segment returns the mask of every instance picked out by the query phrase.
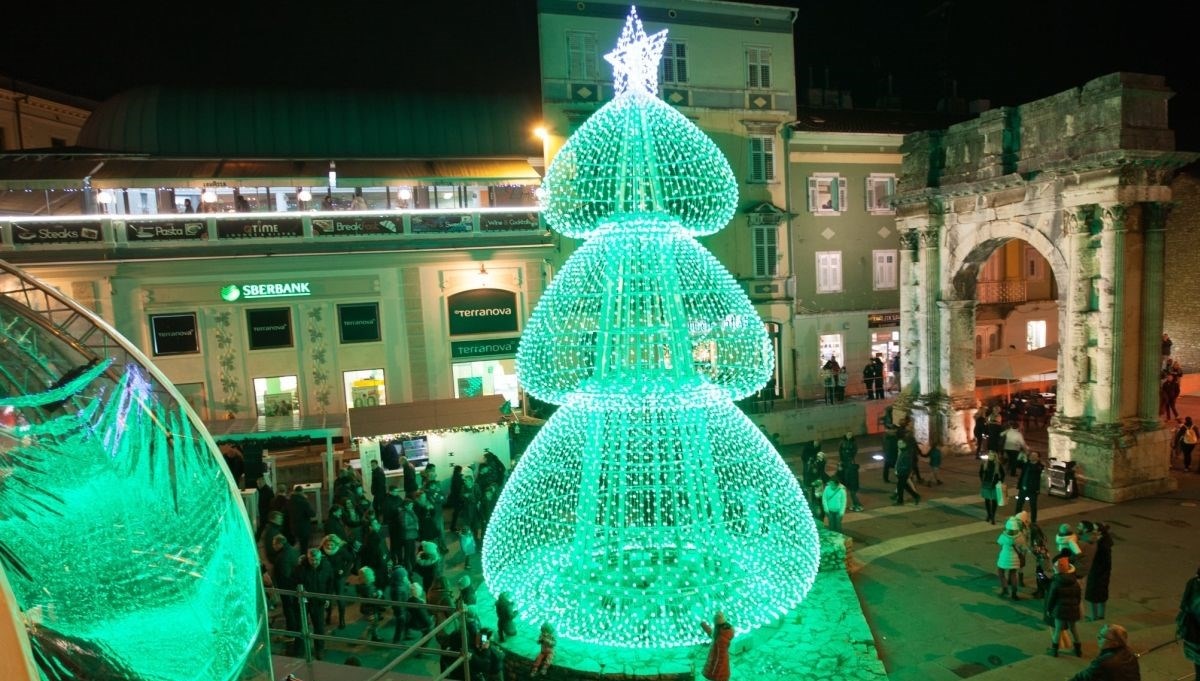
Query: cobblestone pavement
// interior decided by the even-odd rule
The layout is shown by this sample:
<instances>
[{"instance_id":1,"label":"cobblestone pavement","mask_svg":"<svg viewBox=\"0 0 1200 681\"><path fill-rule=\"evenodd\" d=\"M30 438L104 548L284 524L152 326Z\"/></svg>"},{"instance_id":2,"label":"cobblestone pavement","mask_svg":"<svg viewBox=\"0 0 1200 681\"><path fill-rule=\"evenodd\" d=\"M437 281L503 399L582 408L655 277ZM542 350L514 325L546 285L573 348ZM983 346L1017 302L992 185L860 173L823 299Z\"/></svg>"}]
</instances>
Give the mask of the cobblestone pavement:
<instances>
[{"instance_id":1,"label":"cobblestone pavement","mask_svg":"<svg viewBox=\"0 0 1200 681\"><path fill-rule=\"evenodd\" d=\"M766 679L877 681L935 681L1066 680L1096 656L1095 634L1102 622L1080 621L1079 633L1084 646L1083 659L1045 655L1050 632L1041 622L1041 603L1030 596L1035 586L1032 565L1027 566L1020 602L999 598L994 565L1001 525L987 525L978 492L977 461L968 456L947 457L941 472L942 486L917 485L922 497L920 505L893 506L888 496L894 489L882 482L881 465L872 458L879 450L879 437L859 438L864 512L847 514L843 529L851 540L849 573L824 573L812 597L781 624L736 640L731 650L735 681ZM1200 564L1200 474L1172 470L1181 486L1172 494L1115 504L1041 495L1038 522L1051 536L1059 523L1088 519L1110 523L1114 537L1114 567L1106 621L1125 625L1141 658L1142 678L1151 681L1192 679L1192 668L1174 642L1174 618L1183 586ZM380 668L394 653L360 643L330 646L323 665L311 670L277 657L276 672L289 663L305 681L366 679L339 664L350 655L358 655L366 668ZM400 667L406 679L436 676L436 658L425 654ZM1180 398L1180 413L1200 416L1200 395ZM696 668L704 660L699 650L678 654L679 664ZM364 625L349 613L350 626L341 635L360 637ZM1045 452L1045 433L1028 433L1030 447ZM788 446L781 454L798 471L798 446ZM494 620L481 590L481 613L486 626ZM453 547L448 561L454 574L462 567ZM836 440L823 447L833 456ZM1001 519L1014 512L1011 501Z\"/></svg>"}]
</instances>

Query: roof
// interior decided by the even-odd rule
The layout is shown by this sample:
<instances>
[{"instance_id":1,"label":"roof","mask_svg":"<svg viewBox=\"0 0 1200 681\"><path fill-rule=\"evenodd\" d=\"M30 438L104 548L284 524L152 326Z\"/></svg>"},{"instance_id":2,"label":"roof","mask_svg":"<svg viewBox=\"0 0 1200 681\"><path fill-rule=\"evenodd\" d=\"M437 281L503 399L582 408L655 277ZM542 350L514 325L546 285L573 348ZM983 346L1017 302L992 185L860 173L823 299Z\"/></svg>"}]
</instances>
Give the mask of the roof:
<instances>
[{"instance_id":1,"label":"roof","mask_svg":"<svg viewBox=\"0 0 1200 681\"><path fill-rule=\"evenodd\" d=\"M324 439L344 436L346 418L340 414L316 414L304 416L286 416L227 419L205 421L204 425L214 440L227 441L234 441L277 438L282 437Z\"/></svg>"},{"instance_id":2,"label":"roof","mask_svg":"<svg viewBox=\"0 0 1200 681\"><path fill-rule=\"evenodd\" d=\"M840 109L799 107L797 120L789 125L796 133L811 132L846 133L906 134L926 130L944 129L956 123L973 118L977 114L949 114L937 112L924 112L872 109Z\"/></svg>"},{"instance_id":3,"label":"roof","mask_svg":"<svg viewBox=\"0 0 1200 681\"><path fill-rule=\"evenodd\" d=\"M542 155L542 144L530 132L542 115L536 93L529 97L471 94L414 94L401 91L183 88L177 87L147 87L124 92L100 104L79 132L78 146L112 152L182 157L265 159L424 158L533 157Z\"/></svg>"},{"instance_id":4,"label":"roof","mask_svg":"<svg viewBox=\"0 0 1200 681\"><path fill-rule=\"evenodd\" d=\"M502 420L501 407L506 401L500 394L469 398L429 400L408 403L350 408L349 413L350 430L353 437L358 438L495 424Z\"/></svg>"}]
</instances>

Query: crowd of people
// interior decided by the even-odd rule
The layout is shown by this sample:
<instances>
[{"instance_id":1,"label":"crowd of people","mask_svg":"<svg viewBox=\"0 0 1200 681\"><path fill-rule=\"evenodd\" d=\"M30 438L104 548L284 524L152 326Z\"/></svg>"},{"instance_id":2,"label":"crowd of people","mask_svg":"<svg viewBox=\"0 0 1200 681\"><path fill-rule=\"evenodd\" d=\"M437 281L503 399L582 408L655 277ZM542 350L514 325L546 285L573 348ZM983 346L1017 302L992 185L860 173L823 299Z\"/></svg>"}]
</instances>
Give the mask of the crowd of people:
<instances>
[{"instance_id":1,"label":"crowd of people","mask_svg":"<svg viewBox=\"0 0 1200 681\"><path fill-rule=\"evenodd\" d=\"M333 484L333 500L327 516L319 520L302 486L274 491L259 477L260 523L258 530L264 581L270 587L307 593L303 610L297 595L280 595L278 601L287 631L324 635L330 626L336 632L346 628L348 602L337 595L393 601L390 607L365 602L355 606L366 625L363 638L382 642L381 630L392 628L391 643L400 643L409 636L427 634L461 603L464 608L473 675L484 680L498 677L501 652L490 644L495 632L514 636L516 608L505 594L496 603L497 627L485 628L474 608L476 584L469 571L471 557L481 544L486 525L508 475L507 466L488 449L475 467L453 466L448 484L443 485L437 466L431 462L419 471L404 457L400 457L401 485L390 484L378 460L372 461L364 482L352 466L342 468ZM447 574L446 558L455 543L463 558L463 570L453 582ZM438 635L438 641L447 651L461 648L461 633L452 627ZM300 654L302 642L294 637L286 650L291 656ZM313 642L314 657L322 659L326 642L318 639Z\"/></svg>"}]
</instances>

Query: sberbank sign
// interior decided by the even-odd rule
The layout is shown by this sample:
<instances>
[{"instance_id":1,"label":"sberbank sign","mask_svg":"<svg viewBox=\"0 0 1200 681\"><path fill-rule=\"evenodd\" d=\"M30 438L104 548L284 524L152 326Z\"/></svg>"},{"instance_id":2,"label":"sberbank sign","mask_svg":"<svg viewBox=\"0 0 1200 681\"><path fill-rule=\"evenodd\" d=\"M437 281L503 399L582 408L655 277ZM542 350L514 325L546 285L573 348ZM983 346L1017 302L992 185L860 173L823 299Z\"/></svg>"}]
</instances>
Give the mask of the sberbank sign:
<instances>
[{"instance_id":1,"label":"sberbank sign","mask_svg":"<svg viewBox=\"0 0 1200 681\"><path fill-rule=\"evenodd\" d=\"M310 282L287 282L285 283L257 284L231 284L224 286L220 289L220 297L227 302L234 302L240 300L247 300L273 298L307 296L311 295Z\"/></svg>"}]
</instances>

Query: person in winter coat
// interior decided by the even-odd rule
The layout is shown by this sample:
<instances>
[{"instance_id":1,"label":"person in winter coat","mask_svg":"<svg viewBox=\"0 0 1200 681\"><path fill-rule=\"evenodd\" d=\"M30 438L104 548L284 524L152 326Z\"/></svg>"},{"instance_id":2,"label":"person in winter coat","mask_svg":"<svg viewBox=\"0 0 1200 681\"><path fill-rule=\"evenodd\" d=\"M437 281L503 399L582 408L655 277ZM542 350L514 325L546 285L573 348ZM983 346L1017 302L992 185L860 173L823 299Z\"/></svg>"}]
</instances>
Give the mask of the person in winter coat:
<instances>
[{"instance_id":1,"label":"person in winter coat","mask_svg":"<svg viewBox=\"0 0 1200 681\"><path fill-rule=\"evenodd\" d=\"M1019 456L1023 462L1023 466L1019 474L1016 507L1016 513L1021 513L1026 503L1028 502L1032 523L1037 524L1038 506L1038 501L1044 468L1037 453L1030 451Z\"/></svg>"},{"instance_id":2,"label":"person in winter coat","mask_svg":"<svg viewBox=\"0 0 1200 681\"><path fill-rule=\"evenodd\" d=\"M1009 596L1014 601L1019 600L1017 574L1022 564L1021 556L1028 550L1023 534L1020 520L1014 517L1006 521L1005 529L997 538L996 543L1000 546L997 558L997 574L1001 588L999 595L1003 597Z\"/></svg>"},{"instance_id":3,"label":"person in winter coat","mask_svg":"<svg viewBox=\"0 0 1200 681\"><path fill-rule=\"evenodd\" d=\"M306 551L310 548L316 514L303 490L302 486L296 484L289 499L289 506L288 519L293 536L300 551Z\"/></svg>"},{"instance_id":4,"label":"person in winter coat","mask_svg":"<svg viewBox=\"0 0 1200 681\"><path fill-rule=\"evenodd\" d=\"M856 511L862 511L863 507L857 495L860 486L859 475L860 466L855 460L848 463L839 463L837 474L838 478L846 490L852 503L851 510Z\"/></svg>"},{"instance_id":5,"label":"person in winter coat","mask_svg":"<svg viewBox=\"0 0 1200 681\"><path fill-rule=\"evenodd\" d=\"M335 584L335 593L339 595L348 595L349 590L348 585L352 573L357 567L351 552L338 535L330 534L323 537L320 547L326 561L329 565L333 573ZM338 618L337 630L345 629L345 619L346 601L337 598L336 607ZM332 624L333 608L330 608L326 616L326 624Z\"/></svg>"},{"instance_id":6,"label":"person in winter coat","mask_svg":"<svg viewBox=\"0 0 1200 681\"><path fill-rule=\"evenodd\" d=\"M457 533L459 530L459 518L465 503L464 486L464 471L462 465L454 465L452 468L452 473L449 490L447 497L447 503L452 510L451 521L450 525L451 531Z\"/></svg>"},{"instance_id":7,"label":"person in winter coat","mask_svg":"<svg viewBox=\"0 0 1200 681\"><path fill-rule=\"evenodd\" d=\"M499 642L504 642L506 638L516 636L517 632L516 623L517 609L511 599L511 594L507 592L502 592L496 600L495 607L497 618L497 634Z\"/></svg>"},{"instance_id":8,"label":"person in winter coat","mask_svg":"<svg viewBox=\"0 0 1200 681\"><path fill-rule=\"evenodd\" d=\"M837 478L831 478L825 485L822 494L822 503L828 522L829 529L836 532L841 532L842 519L847 507L847 494L846 489Z\"/></svg>"},{"instance_id":9,"label":"person in winter coat","mask_svg":"<svg viewBox=\"0 0 1200 681\"><path fill-rule=\"evenodd\" d=\"M533 663L530 675L547 674L549 666L553 663L555 657L556 637L553 627L550 622L545 622L541 626L537 641L540 650ZM724 678L728 680L728 672Z\"/></svg>"},{"instance_id":10,"label":"person in winter coat","mask_svg":"<svg viewBox=\"0 0 1200 681\"><path fill-rule=\"evenodd\" d=\"M378 460L372 460L369 481L372 498L371 502L373 510L377 516L382 516L383 505L387 492L388 485L385 472Z\"/></svg>"},{"instance_id":11,"label":"person in winter coat","mask_svg":"<svg viewBox=\"0 0 1200 681\"><path fill-rule=\"evenodd\" d=\"M1055 575L1046 595L1044 610L1046 619L1053 622L1052 644L1047 651L1052 656L1058 656L1060 636L1064 630L1069 632L1076 656L1082 657L1082 648L1076 629L1076 623L1080 617L1081 591L1073 568L1067 558L1061 556L1054 564Z\"/></svg>"},{"instance_id":12,"label":"person in winter coat","mask_svg":"<svg viewBox=\"0 0 1200 681\"><path fill-rule=\"evenodd\" d=\"M297 569L297 581L308 594L334 594L336 590L335 577L330 565L324 560L322 550L314 547L308 550ZM325 635L325 612L328 606L326 598L307 596L305 609L301 617L307 616L310 621L310 631L314 634ZM319 639L314 642L314 656L318 659L322 659L324 650L324 641Z\"/></svg>"},{"instance_id":13,"label":"person in winter coat","mask_svg":"<svg viewBox=\"0 0 1200 681\"><path fill-rule=\"evenodd\" d=\"M1089 666L1072 677L1070 681L1141 681L1138 657L1128 646L1126 629L1120 625L1110 624L1102 627L1097 635L1100 646L1100 654Z\"/></svg>"},{"instance_id":14,"label":"person in winter coat","mask_svg":"<svg viewBox=\"0 0 1200 681\"><path fill-rule=\"evenodd\" d=\"M1185 587L1176 621L1176 635L1183 643L1183 650L1186 658L1195 665L1196 678L1200 680L1200 567L1194 576L1190 579Z\"/></svg>"},{"instance_id":15,"label":"person in winter coat","mask_svg":"<svg viewBox=\"0 0 1200 681\"><path fill-rule=\"evenodd\" d=\"M387 600L391 600L395 603L405 603L411 596L411 585L407 572L404 567L398 565L393 567L388 582L388 586L385 592ZM407 633L408 615L408 609L401 605L392 605L394 629L392 643L399 643Z\"/></svg>"},{"instance_id":16,"label":"person in winter coat","mask_svg":"<svg viewBox=\"0 0 1200 681\"><path fill-rule=\"evenodd\" d=\"M419 576L423 588L427 588L433 585L434 580L442 575L442 559L436 544L428 541L420 542L415 558L415 574Z\"/></svg>"},{"instance_id":17,"label":"person in winter coat","mask_svg":"<svg viewBox=\"0 0 1200 681\"><path fill-rule=\"evenodd\" d=\"M717 612L714 616L714 623L712 627L706 622L701 622L701 626L705 633L712 637L708 655L702 671L702 676L710 681L730 681L730 669L729 648L734 634L732 626L727 623L722 612Z\"/></svg>"},{"instance_id":18,"label":"person in winter coat","mask_svg":"<svg viewBox=\"0 0 1200 681\"><path fill-rule=\"evenodd\" d=\"M1087 576L1084 594L1084 600L1088 602L1090 611L1088 621L1104 620L1109 593L1112 565L1112 550L1113 542L1107 525L1103 523L1094 523L1090 521L1082 521L1079 527L1085 531L1088 541L1095 545L1091 550L1091 564Z\"/></svg>"},{"instance_id":19,"label":"person in winter coat","mask_svg":"<svg viewBox=\"0 0 1200 681\"><path fill-rule=\"evenodd\" d=\"M904 506L904 494L906 490L912 497L914 505L919 505L921 497L912 485L910 479L915 469L916 451L910 449L910 442L906 439L901 439L898 443L898 451L895 465L896 481L895 505Z\"/></svg>"},{"instance_id":20,"label":"person in winter coat","mask_svg":"<svg viewBox=\"0 0 1200 681\"><path fill-rule=\"evenodd\" d=\"M980 482L980 495L984 501L987 522L995 525L998 506L1003 500L998 499L997 485L1005 479L1003 466L999 462L995 454L989 452L980 466L978 475Z\"/></svg>"}]
</instances>

